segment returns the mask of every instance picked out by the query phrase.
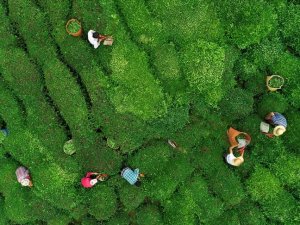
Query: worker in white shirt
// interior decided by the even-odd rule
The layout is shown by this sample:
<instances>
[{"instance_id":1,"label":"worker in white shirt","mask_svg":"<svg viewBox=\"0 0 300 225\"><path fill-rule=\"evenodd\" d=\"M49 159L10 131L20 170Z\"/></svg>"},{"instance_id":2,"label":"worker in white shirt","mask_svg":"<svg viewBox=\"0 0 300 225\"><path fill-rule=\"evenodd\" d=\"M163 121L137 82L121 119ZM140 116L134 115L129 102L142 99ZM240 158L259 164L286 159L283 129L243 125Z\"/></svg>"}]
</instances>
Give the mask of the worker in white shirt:
<instances>
[{"instance_id":1,"label":"worker in white shirt","mask_svg":"<svg viewBox=\"0 0 300 225\"><path fill-rule=\"evenodd\" d=\"M113 41L113 40L111 36L108 36L102 35L97 32L93 30L90 30L88 33L88 38L89 42L93 45L95 49L99 47L100 44L103 40L103 45L112 45Z\"/></svg>"},{"instance_id":2,"label":"worker in white shirt","mask_svg":"<svg viewBox=\"0 0 300 225\"><path fill-rule=\"evenodd\" d=\"M236 157L233 153L233 149L238 146L231 146L229 149L229 154L226 155L225 158L228 164L232 165L233 166L240 166L244 161L243 154L244 156L244 147L243 149L239 151L241 155L238 157Z\"/></svg>"}]
</instances>

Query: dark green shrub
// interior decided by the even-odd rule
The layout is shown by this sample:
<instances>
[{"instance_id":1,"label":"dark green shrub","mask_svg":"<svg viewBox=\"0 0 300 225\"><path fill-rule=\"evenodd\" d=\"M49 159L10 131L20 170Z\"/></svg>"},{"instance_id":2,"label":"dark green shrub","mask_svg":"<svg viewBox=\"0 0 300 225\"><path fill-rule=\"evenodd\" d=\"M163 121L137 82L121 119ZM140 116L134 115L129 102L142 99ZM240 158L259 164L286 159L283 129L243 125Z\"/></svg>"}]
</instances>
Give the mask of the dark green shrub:
<instances>
[{"instance_id":1,"label":"dark green shrub","mask_svg":"<svg viewBox=\"0 0 300 225\"><path fill-rule=\"evenodd\" d=\"M128 215L124 214L117 214L106 223L104 224L107 225L129 225L129 223L130 219L129 219ZM88 223L87 225L89 225Z\"/></svg>"},{"instance_id":2,"label":"dark green shrub","mask_svg":"<svg viewBox=\"0 0 300 225\"><path fill-rule=\"evenodd\" d=\"M18 41L16 36L12 35L12 33L10 32L12 29L10 25L10 23L9 18L5 15L6 11L3 6L4 5L0 4L0 18L1 22L0 33L0 39L2 40L0 44L1 49L5 47L16 46L17 42Z\"/></svg>"},{"instance_id":3,"label":"dark green shrub","mask_svg":"<svg viewBox=\"0 0 300 225\"><path fill-rule=\"evenodd\" d=\"M300 145L299 138L300 126L299 128L300 120L300 116L298 111L291 111L287 112L287 117L288 123L287 134L284 140L284 141L287 146L287 150L293 152L299 153Z\"/></svg>"},{"instance_id":4,"label":"dark green shrub","mask_svg":"<svg viewBox=\"0 0 300 225\"><path fill-rule=\"evenodd\" d=\"M263 164L267 166L268 166L276 161L278 157L283 156L281 155L286 155L286 150L282 139L276 138L271 139L259 132L259 136L252 136L253 139L254 137L257 141L252 145L251 150L251 156L250 160L254 162Z\"/></svg>"},{"instance_id":5,"label":"dark green shrub","mask_svg":"<svg viewBox=\"0 0 300 225\"><path fill-rule=\"evenodd\" d=\"M221 101L219 105L221 110L222 115L226 118L233 120L246 118L253 110L253 108L254 100L252 96L249 92L239 88L236 88L229 91L228 92Z\"/></svg>"},{"instance_id":6,"label":"dark green shrub","mask_svg":"<svg viewBox=\"0 0 300 225\"><path fill-rule=\"evenodd\" d=\"M32 1L28 0L18 0L14 1L8 1L9 13L10 18L15 22L22 36L25 40L29 53L33 58L37 60L40 65L46 64L48 60L56 56L56 48L50 36L47 25L46 19L43 13L36 7ZM45 29L40 29L43 27Z\"/></svg>"},{"instance_id":7,"label":"dark green shrub","mask_svg":"<svg viewBox=\"0 0 300 225\"><path fill-rule=\"evenodd\" d=\"M224 32L222 26L218 17L215 11L215 6L208 1L185 1L179 0L171 1L165 1L153 0L147 2L151 10L153 15L159 17L163 24L163 28L167 30L168 34L174 39L176 43L180 44L180 45L185 47L186 43L193 42L199 39L203 39L209 41L222 41Z\"/></svg>"},{"instance_id":8,"label":"dark green shrub","mask_svg":"<svg viewBox=\"0 0 300 225\"><path fill-rule=\"evenodd\" d=\"M197 209L195 212L198 216L200 221L205 224L209 224L210 222L211 221L219 217L223 212L224 211L223 204L220 199L217 198L211 195L209 192L207 184L201 176L197 175L192 178L191 182L187 182L182 186L180 190L183 195L188 195L192 194L194 202L197 204Z\"/></svg>"},{"instance_id":9,"label":"dark green shrub","mask_svg":"<svg viewBox=\"0 0 300 225\"><path fill-rule=\"evenodd\" d=\"M261 39L265 37L275 28L277 16L274 11L273 7L263 0L257 0L253 1L249 0L241 2L241 1L228 0L224 1L217 1L219 15L221 16L225 31L229 40L234 44L236 44L239 48L244 49L252 44L258 43Z\"/></svg>"},{"instance_id":10,"label":"dark green shrub","mask_svg":"<svg viewBox=\"0 0 300 225\"><path fill-rule=\"evenodd\" d=\"M84 28L84 31L87 32L91 29L103 34L103 30L104 30L108 19L106 15L104 15L102 6L102 2L95 0L86 1L82 0L78 0L72 4L72 15L80 21L81 21Z\"/></svg>"},{"instance_id":11,"label":"dark green shrub","mask_svg":"<svg viewBox=\"0 0 300 225\"><path fill-rule=\"evenodd\" d=\"M0 224L8 224L8 220L10 220L6 217L5 213L4 209L5 211L4 206L5 205L4 198L2 197L0 197L0 213L1 215L0 220Z\"/></svg>"},{"instance_id":12,"label":"dark green shrub","mask_svg":"<svg viewBox=\"0 0 300 225\"><path fill-rule=\"evenodd\" d=\"M0 93L1 97L0 102L0 113L2 118L6 121L7 125L11 130L12 131L17 130L21 131L24 127L24 118L22 114L22 110L20 106L10 91L6 89L2 82L0 82Z\"/></svg>"},{"instance_id":13,"label":"dark green shrub","mask_svg":"<svg viewBox=\"0 0 300 225\"><path fill-rule=\"evenodd\" d=\"M92 215L98 220L106 220L113 216L114 215L116 210L117 204L116 194L115 194L113 189L104 185L105 184L99 183L98 185L91 190L88 190L86 194L87 194L88 212Z\"/></svg>"},{"instance_id":14,"label":"dark green shrub","mask_svg":"<svg viewBox=\"0 0 300 225\"><path fill-rule=\"evenodd\" d=\"M182 49L182 51L180 52L183 70L190 85L193 91L205 95L205 100L211 105L215 106L223 96L223 92L221 87L222 79L222 75L224 70L225 50L221 47L214 43L200 40L193 43Z\"/></svg>"},{"instance_id":15,"label":"dark green shrub","mask_svg":"<svg viewBox=\"0 0 300 225\"><path fill-rule=\"evenodd\" d=\"M281 188L280 181L267 169L260 166L256 166L255 170L247 182L247 189L251 196L254 201L262 202L271 201L276 198L282 189Z\"/></svg>"},{"instance_id":16,"label":"dark green shrub","mask_svg":"<svg viewBox=\"0 0 300 225\"><path fill-rule=\"evenodd\" d=\"M57 23L58 23L62 20L66 20L68 15L70 12L70 7L69 3L71 3L67 0L56 0L52 1L42 0L37 0L46 14L47 14L47 18L49 18L51 22L53 27L55 27Z\"/></svg>"},{"instance_id":17,"label":"dark green shrub","mask_svg":"<svg viewBox=\"0 0 300 225\"><path fill-rule=\"evenodd\" d=\"M245 201L240 204L237 208L238 215L240 219L240 224L243 225L266 225L268 224L265 217L264 216L263 212L249 199L245 199Z\"/></svg>"},{"instance_id":18,"label":"dark green shrub","mask_svg":"<svg viewBox=\"0 0 300 225\"><path fill-rule=\"evenodd\" d=\"M178 94L179 91L184 91L187 84L187 83L183 78L181 72L180 64L175 47L175 43L170 43L168 44L164 44L157 47L153 50L153 64L156 70L160 80L162 81L162 85L165 87L165 91L169 92L172 96Z\"/></svg>"},{"instance_id":19,"label":"dark green shrub","mask_svg":"<svg viewBox=\"0 0 300 225\"><path fill-rule=\"evenodd\" d=\"M173 225L180 225L184 224L187 225L191 225L195 224L195 216L194 214L197 209L197 207L193 199L192 195L184 196L180 195L182 194L178 194L173 196L170 200L166 201L165 206L164 204L165 209L164 218L164 224Z\"/></svg>"},{"instance_id":20,"label":"dark green shrub","mask_svg":"<svg viewBox=\"0 0 300 225\"><path fill-rule=\"evenodd\" d=\"M245 89L253 93L254 94L260 94L265 92L266 91L265 74L262 73L258 68L256 64L247 58L242 58L235 64L235 68L234 69L238 75L238 83L243 86L245 87Z\"/></svg>"},{"instance_id":21,"label":"dark green shrub","mask_svg":"<svg viewBox=\"0 0 300 225\"><path fill-rule=\"evenodd\" d=\"M151 47L160 45L166 41L166 35L165 30L161 21L151 15L148 10L144 2L145 1L134 0L130 1L122 0L117 0L118 4L121 10L124 15L128 25L134 35L134 37L139 43L151 46Z\"/></svg>"},{"instance_id":22,"label":"dark green shrub","mask_svg":"<svg viewBox=\"0 0 300 225\"><path fill-rule=\"evenodd\" d=\"M284 96L278 93L270 93L264 95L261 100L258 104L258 112L261 118L263 118L270 112L278 112L283 113L287 110L288 104L288 103Z\"/></svg>"},{"instance_id":23,"label":"dark green shrub","mask_svg":"<svg viewBox=\"0 0 300 225\"><path fill-rule=\"evenodd\" d=\"M293 47L298 54L300 53L300 42L298 36L299 38L300 34L298 27L300 18L300 6L296 4L291 4L287 7L287 11L286 13L283 17L283 26L282 33L287 43L287 45Z\"/></svg>"},{"instance_id":24,"label":"dark green shrub","mask_svg":"<svg viewBox=\"0 0 300 225\"><path fill-rule=\"evenodd\" d=\"M173 151L169 145L168 146L167 141L163 142L159 142L142 149L139 150L135 156L131 159L129 164L140 169L141 172L145 173L146 178L147 176L151 177L156 176L161 173L163 169L168 163L172 155Z\"/></svg>"},{"instance_id":25,"label":"dark green shrub","mask_svg":"<svg viewBox=\"0 0 300 225\"><path fill-rule=\"evenodd\" d=\"M159 208L153 205L144 205L144 206L138 209L136 216L137 219L136 220L138 225L150 225L148 224L155 225L163 225L162 216L159 210Z\"/></svg>"},{"instance_id":26,"label":"dark green shrub","mask_svg":"<svg viewBox=\"0 0 300 225\"><path fill-rule=\"evenodd\" d=\"M239 216L236 211L235 212L232 208L231 210L228 210L224 213L218 218L216 220L212 221L212 224L219 224L230 225L235 224L239 225L241 224L240 222L241 218L239 218Z\"/></svg>"},{"instance_id":27,"label":"dark green shrub","mask_svg":"<svg viewBox=\"0 0 300 225\"><path fill-rule=\"evenodd\" d=\"M189 160L186 154L182 153L178 153L172 158L171 158L165 168L159 171L157 175L149 177L148 180L146 176L144 183L145 183L144 188L147 195L151 196L153 199L162 201L170 198L176 189L178 185L182 182L192 173L194 169L191 164L188 164Z\"/></svg>"},{"instance_id":28,"label":"dark green shrub","mask_svg":"<svg viewBox=\"0 0 300 225\"><path fill-rule=\"evenodd\" d=\"M56 60L51 60L53 61L48 61L44 68L46 84L49 90L51 96L58 106L63 116L66 120L72 129L80 129L81 123L87 123L87 116L88 112L86 104L79 87L69 71L60 61ZM87 125L83 125L84 128ZM68 93L67 95L64 93Z\"/></svg>"},{"instance_id":29,"label":"dark green shrub","mask_svg":"<svg viewBox=\"0 0 300 225\"><path fill-rule=\"evenodd\" d=\"M146 196L144 192L144 189L145 183L143 182L141 187L137 187L133 185L131 185L120 177L119 179L122 179L122 185L119 190L119 194L120 200L124 207L124 211L127 212L129 212L137 208L144 200Z\"/></svg>"}]
</instances>

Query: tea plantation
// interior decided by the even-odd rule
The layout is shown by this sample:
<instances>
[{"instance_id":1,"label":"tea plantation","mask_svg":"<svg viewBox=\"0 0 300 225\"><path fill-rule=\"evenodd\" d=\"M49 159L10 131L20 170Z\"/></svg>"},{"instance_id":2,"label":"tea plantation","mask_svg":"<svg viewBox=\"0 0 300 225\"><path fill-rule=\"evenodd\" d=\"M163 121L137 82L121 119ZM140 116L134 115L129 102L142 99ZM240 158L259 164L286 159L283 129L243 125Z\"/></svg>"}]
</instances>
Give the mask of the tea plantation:
<instances>
[{"instance_id":1,"label":"tea plantation","mask_svg":"<svg viewBox=\"0 0 300 225\"><path fill-rule=\"evenodd\" d=\"M300 225L300 2L296 0L57 0L0 0L0 128L8 128L9 135L0 139L0 225L24 225L97 225L265 225ZM223 155L229 147L226 131L230 126L250 134L252 140L245 152L245 162L239 167L230 166L224 160ZM281 137L269 138L260 132L259 125L268 112L281 112L288 120L287 130ZM95 50L87 39L87 33L90 29L114 36L113 46L102 46ZM140 169L145 175L141 187L132 186L119 175L124 166ZM89 189L82 188L80 180L89 171L109 174L109 179ZM21 164L30 170L34 187L22 187L17 181L15 171ZM276 92L268 92L266 85L266 77L274 74L282 76L285 81L284 86ZM84 34L80 37L73 37L66 32L66 23L72 17L81 22ZM76 153L70 156L64 152L63 145L71 138L74 143ZM179 145L174 149L168 143L169 138Z\"/></svg>"}]
</instances>

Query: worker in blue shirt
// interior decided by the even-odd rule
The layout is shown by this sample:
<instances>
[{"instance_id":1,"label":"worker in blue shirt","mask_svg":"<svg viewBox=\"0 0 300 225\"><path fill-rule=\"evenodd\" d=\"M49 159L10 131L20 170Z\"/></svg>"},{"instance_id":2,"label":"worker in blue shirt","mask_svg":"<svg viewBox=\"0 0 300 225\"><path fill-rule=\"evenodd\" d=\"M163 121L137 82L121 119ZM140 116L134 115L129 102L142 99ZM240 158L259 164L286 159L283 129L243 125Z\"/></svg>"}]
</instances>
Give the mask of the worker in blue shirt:
<instances>
[{"instance_id":1,"label":"worker in blue shirt","mask_svg":"<svg viewBox=\"0 0 300 225\"><path fill-rule=\"evenodd\" d=\"M141 184L140 179L142 177L144 177L144 174L139 172L139 169L138 168L133 171L133 170L128 167L127 167L123 169L121 173L121 176L126 180L132 185L134 185L138 187L140 187Z\"/></svg>"},{"instance_id":2,"label":"worker in blue shirt","mask_svg":"<svg viewBox=\"0 0 300 225\"><path fill-rule=\"evenodd\" d=\"M3 136L7 136L9 133L8 129L6 128L2 129L0 129L0 133L1 132L5 135Z\"/></svg>"},{"instance_id":3,"label":"worker in blue shirt","mask_svg":"<svg viewBox=\"0 0 300 225\"><path fill-rule=\"evenodd\" d=\"M271 137L275 136L279 136L283 134L286 130L287 125L287 121L285 117L281 114L277 112L270 112L265 118L265 119L268 123L274 127L273 131L272 133L266 132L267 136Z\"/></svg>"}]
</instances>

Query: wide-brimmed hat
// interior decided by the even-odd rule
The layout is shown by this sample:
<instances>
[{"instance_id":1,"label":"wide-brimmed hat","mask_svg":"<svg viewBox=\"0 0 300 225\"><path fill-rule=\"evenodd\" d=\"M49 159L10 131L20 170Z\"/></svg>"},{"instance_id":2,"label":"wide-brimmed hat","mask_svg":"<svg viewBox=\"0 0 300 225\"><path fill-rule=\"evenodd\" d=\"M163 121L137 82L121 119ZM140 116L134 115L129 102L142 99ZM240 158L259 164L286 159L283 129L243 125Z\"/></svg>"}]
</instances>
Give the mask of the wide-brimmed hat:
<instances>
[{"instance_id":1,"label":"wide-brimmed hat","mask_svg":"<svg viewBox=\"0 0 300 225\"><path fill-rule=\"evenodd\" d=\"M275 136L279 136L283 134L286 130L286 128L284 126L280 125L279 125L275 127L273 131L273 133Z\"/></svg>"},{"instance_id":2,"label":"wide-brimmed hat","mask_svg":"<svg viewBox=\"0 0 300 225\"><path fill-rule=\"evenodd\" d=\"M22 182L20 182L22 186L29 186L30 184L30 180L26 178L22 180L20 181Z\"/></svg>"},{"instance_id":3,"label":"wide-brimmed hat","mask_svg":"<svg viewBox=\"0 0 300 225\"><path fill-rule=\"evenodd\" d=\"M90 179L90 184L93 185L94 185L99 181L96 179L92 179L91 181Z\"/></svg>"}]
</instances>

